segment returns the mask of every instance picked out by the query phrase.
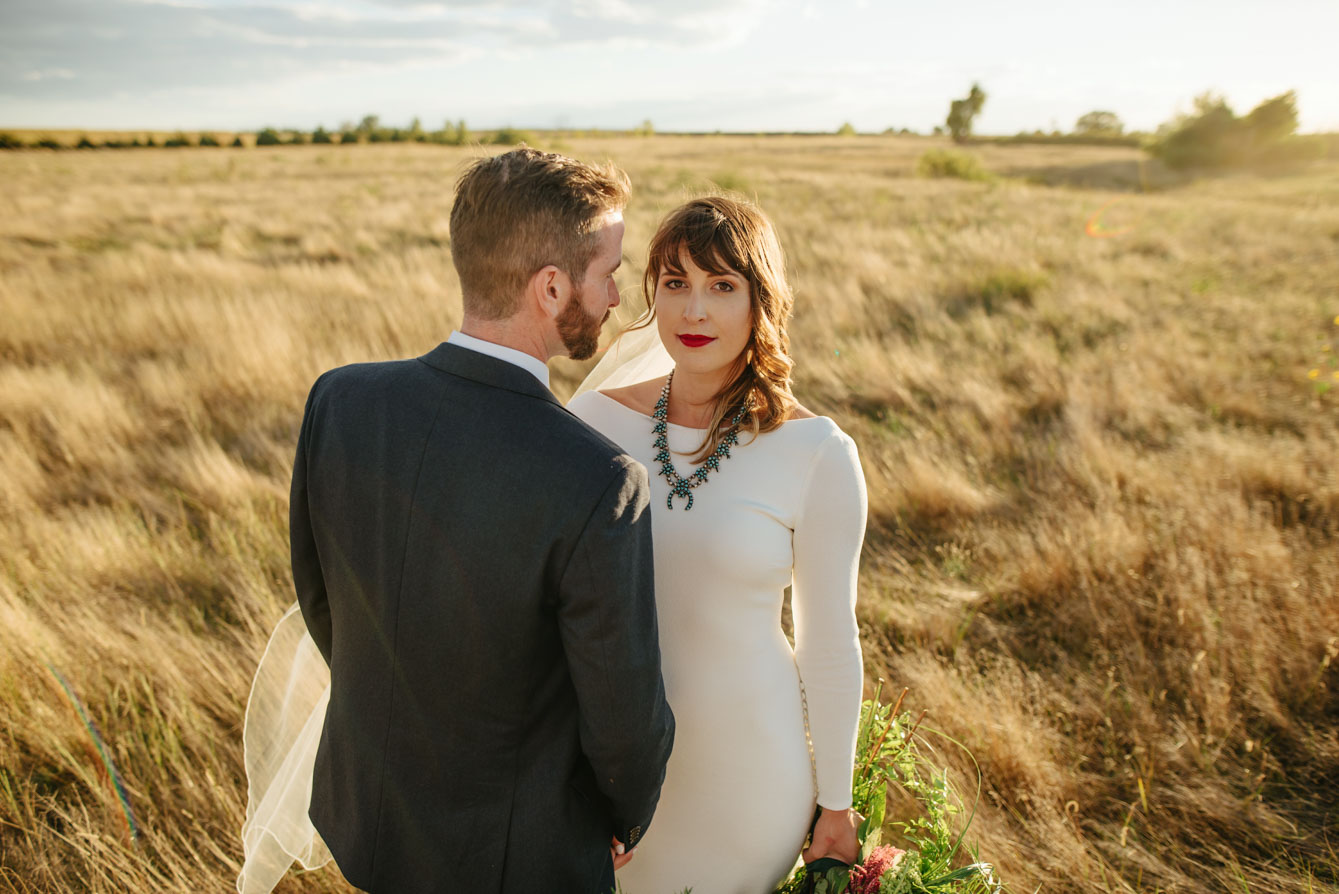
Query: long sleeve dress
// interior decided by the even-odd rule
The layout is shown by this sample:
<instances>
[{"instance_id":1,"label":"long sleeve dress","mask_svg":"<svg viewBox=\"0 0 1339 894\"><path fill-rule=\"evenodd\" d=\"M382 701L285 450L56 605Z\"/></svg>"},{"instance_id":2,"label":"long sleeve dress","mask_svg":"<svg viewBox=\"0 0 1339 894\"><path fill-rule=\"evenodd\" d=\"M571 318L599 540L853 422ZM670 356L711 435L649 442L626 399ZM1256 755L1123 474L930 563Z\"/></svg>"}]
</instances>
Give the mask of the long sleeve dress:
<instances>
[{"instance_id":1,"label":"long sleeve dress","mask_svg":"<svg viewBox=\"0 0 1339 894\"><path fill-rule=\"evenodd\" d=\"M852 766L862 689L861 653L854 610L858 561L866 521L867 495L854 443L827 417L798 418L750 441L746 435L695 494L691 511L680 497L668 508L669 487L654 459L654 420L595 390L572 399L569 409L642 462L651 474L656 600L666 695L676 718L676 738L656 814L634 857L616 876L624 894L677 894L690 886L694 894L768 894L795 864L817 804L834 809L850 807ZM686 478L705 431L669 424L668 439L676 469ZM791 585L795 649L780 626L784 590Z\"/></svg>"}]
</instances>

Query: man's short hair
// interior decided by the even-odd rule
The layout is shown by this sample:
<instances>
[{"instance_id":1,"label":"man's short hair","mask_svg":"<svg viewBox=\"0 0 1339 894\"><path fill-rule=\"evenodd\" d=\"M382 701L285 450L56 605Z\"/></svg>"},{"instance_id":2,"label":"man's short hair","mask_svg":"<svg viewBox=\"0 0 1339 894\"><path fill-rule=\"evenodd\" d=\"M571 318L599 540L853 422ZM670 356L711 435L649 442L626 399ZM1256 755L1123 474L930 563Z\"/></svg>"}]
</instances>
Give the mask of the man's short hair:
<instances>
[{"instance_id":1,"label":"man's short hair","mask_svg":"<svg viewBox=\"0 0 1339 894\"><path fill-rule=\"evenodd\" d=\"M598 248L597 230L604 215L625 208L630 194L629 178L615 165L595 166L561 155L524 147L475 162L458 182L450 222L450 242L453 261L461 283L465 314L484 320L503 320L518 310L522 293L533 274L547 265L556 265L580 284Z\"/></svg>"}]
</instances>

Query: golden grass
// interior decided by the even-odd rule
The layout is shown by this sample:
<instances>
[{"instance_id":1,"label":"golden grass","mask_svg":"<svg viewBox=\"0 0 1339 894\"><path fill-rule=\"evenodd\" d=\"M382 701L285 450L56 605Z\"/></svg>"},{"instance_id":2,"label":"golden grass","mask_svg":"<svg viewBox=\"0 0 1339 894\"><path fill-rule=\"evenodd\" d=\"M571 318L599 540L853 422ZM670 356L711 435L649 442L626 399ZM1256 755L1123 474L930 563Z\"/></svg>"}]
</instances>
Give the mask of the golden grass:
<instances>
[{"instance_id":1,"label":"golden grass","mask_svg":"<svg viewBox=\"0 0 1339 894\"><path fill-rule=\"evenodd\" d=\"M646 242L662 212L711 181L756 195L781 228L799 301L793 332L800 399L838 421L859 443L872 496L860 609L869 676L912 687L912 705L973 750L985 775L974 833L1016 891L1339 891L1333 824L1339 793L1339 390L1319 394L1339 342L1339 168L1332 165L1272 178L1247 175L1141 193L1168 180L1126 149L989 145L972 149L997 179L984 184L913 177L924 138L669 138L575 141L561 149L624 164L638 188L628 219L626 285L637 283ZM399 145L263 150L0 154L0 630L0 891L230 891L240 856L237 835L245 805L239 730L247 685L270 626L291 598L286 535L287 475L306 388L320 371L343 362L417 355L438 343L459 317L446 228L453 180L472 150ZM141 837L133 842L102 763L57 674L85 704L124 779ZM1084 221L1113 198L1102 225L1131 231L1108 240L1085 236ZM332 872L286 882L286 891L346 890ZM975 789L970 762L949 747L941 753L965 793ZM555 361L556 389L569 393L586 365Z\"/></svg>"}]
</instances>

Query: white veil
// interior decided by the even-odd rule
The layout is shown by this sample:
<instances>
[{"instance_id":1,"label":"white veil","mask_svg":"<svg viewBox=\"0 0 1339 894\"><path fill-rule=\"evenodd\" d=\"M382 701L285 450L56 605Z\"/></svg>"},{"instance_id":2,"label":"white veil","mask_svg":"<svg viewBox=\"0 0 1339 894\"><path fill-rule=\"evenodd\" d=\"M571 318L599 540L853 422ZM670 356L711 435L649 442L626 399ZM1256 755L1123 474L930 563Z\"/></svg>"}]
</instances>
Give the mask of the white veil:
<instances>
[{"instance_id":1,"label":"white veil","mask_svg":"<svg viewBox=\"0 0 1339 894\"><path fill-rule=\"evenodd\" d=\"M256 671L246 709L243 732L244 760L248 783L247 815L241 833L245 858L235 886L239 894L269 894L296 862L309 871L323 866L333 858L308 817L315 759L330 694L330 672L307 630L298 605L295 601L278 621ZM655 322L638 329L624 329L572 396L597 388L615 388L665 375L673 368L673 361L661 342Z\"/></svg>"}]
</instances>

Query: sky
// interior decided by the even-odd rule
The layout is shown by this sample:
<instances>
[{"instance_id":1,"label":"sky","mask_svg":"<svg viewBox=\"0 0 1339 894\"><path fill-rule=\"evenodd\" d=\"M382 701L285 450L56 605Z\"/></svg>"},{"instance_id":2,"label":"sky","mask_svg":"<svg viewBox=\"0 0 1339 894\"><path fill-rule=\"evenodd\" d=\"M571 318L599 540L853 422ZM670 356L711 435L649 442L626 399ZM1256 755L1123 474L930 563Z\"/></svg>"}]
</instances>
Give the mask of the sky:
<instances>
[{"instance_id":1,"label":"sky","mask_svg":"<svg viewBox=\"0 0 1339 894\"><path fill-rule=\"evenodd\" d=\"M1339 0L1116 0L1112 2L833 0L505 0L0 0L0 128L183 129L333 128L375 113L387 125L404 126L417 115L428 130L462 118L473 128L631 128L649 119L659 131L833 131L848 121L864 132L906 127L923 133L944 122L949 103L978 81L989 96L974 129L983 135L1072 128L1078 116L1096 109L1114 111L1129 129L1150 129L1190 108L1194 97L1208 89L1223 94L1238 114L1283 91L1296 90L1302 131L1339 130Z\"/></svg>"}]
</instances>

